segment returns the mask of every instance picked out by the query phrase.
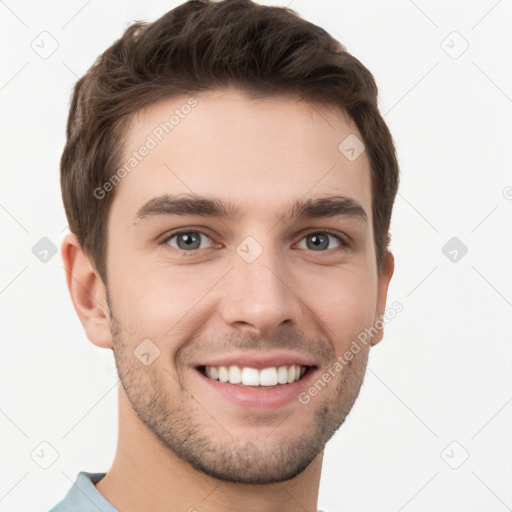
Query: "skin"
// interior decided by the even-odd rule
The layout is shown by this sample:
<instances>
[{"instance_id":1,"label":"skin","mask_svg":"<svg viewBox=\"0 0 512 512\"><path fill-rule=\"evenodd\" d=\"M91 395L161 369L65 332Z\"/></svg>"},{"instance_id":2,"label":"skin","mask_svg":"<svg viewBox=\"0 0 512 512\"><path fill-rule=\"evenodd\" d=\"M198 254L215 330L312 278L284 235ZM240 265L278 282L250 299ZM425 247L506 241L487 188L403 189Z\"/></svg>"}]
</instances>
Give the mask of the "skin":
<instances>
[{"instance_id":1,"label":"skin","mask_svg":"<svg viewBox=\"0 0 512 512\"><path fill-rule=\"evenodd\" d=\"M362 331L384 315L388 285L393 273L393 257L388 251L380 273L376 266L371 211L371 180L368 160L364 152L352 163L337 148L350 133L362 138L351 120L340 111L288 98L250 99L238 90L226 89L197 95L198 106L118 184L108 221L107 290L73 233L64 238L62 252L71 297L87 335L96 346L113 349L122 385L119 389L119 435L116 455L111 469L96 486L109 502L124 512L140 510L232 510L277 512L316 511L324 446L351 410L363 380L369 349L382 339L382 330L306 406L295 400L275 410L244 410L214 393L199 381L194 365L218 355L285 348L309 357L317 363L318 378ZM137 210L155 196L184 193L213 197L237 204L244 216L232 220L198 216L159 215L137 220ZM294 200L341 196L357 201L367 214L368 222L353 216L295 220L284 219L282 214ZM127 157L142 144L155 127L189 99L185 97L165 100L139 112L132 120L124 148ZM189 234L201 232L199 247L194 250L179 248L178 237L164 241L176 228L186 228ZM250 235L264 251L251 264L240 257L235 248ZM143 339L150 339L161 353L150 365L144 365L133 353ZM322 234L323 229L331 229L350 244L345 248L334 236L318 251L308 235Z\"/></svg>"}]
</instances>

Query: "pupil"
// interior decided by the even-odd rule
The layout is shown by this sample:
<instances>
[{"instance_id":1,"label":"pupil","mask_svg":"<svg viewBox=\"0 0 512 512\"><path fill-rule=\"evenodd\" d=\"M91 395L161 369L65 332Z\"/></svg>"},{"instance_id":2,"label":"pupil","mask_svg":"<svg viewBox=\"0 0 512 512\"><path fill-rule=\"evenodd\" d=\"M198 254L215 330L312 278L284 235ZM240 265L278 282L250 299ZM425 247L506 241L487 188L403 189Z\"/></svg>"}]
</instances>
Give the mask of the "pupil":
<instances>
[{"instance_id":1,"label":"pupil","mask_svg":"<svg viewBox=\"0 0 512 512\"><path fill-rule=\"evenodd\" d=\"M328 237L324 235L311 235L310 238L313 244L313 248L316 249L320 248L321 249L326 249L328 245Z\"/></svg>"},{"instance_id":2,"label":"pupil","mask_svg":"<svg viewBox=\"0 0 512 512\"><path fill-rule=\"evenodd\" d=\"M178 239L178 245L180 245L180 248L197 248L199 238L198 236L193 234L192 236L189 234L181 234L179 238ZM182 246L181 242L185 243L184 244L184 247Z\"/></svg>"}]
</instances>

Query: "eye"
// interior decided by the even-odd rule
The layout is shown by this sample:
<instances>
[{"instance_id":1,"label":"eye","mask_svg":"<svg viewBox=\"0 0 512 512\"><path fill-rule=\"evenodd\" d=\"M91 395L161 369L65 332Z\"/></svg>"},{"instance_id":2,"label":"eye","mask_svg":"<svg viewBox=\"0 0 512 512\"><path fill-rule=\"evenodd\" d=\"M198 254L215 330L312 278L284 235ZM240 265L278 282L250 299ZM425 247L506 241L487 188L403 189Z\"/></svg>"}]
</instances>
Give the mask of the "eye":
<instances>
[{"instance_id":1,"label":"eye","mask_svg":"<svg viewBox=\"0 0 512 512\"><path fill-rule=\"evenodd\" d=\"M191 230L184 230L171 233L168 237L163 240L161 244L166 244L180 251L193 253L200 249L212 248L213 240L203 232ZM329 250L346 248L349 244L339 235L327 230L310 232L304 236L298 246L298 248L310 250L317 252L325 252ZM304 243L305 240L305 245L299 245ZM332 247L334 241L335 246Z\"/></svg>"},{"instance_id":2,"label":"eye","mask_svg":"<svg viewBox=\"0 0 512 512\"><path fill-rule=\"evenodd\" d=\"M178 232L174 232L161 243L165 243L177 249L185 251L192 252L195 250L203 248L204 249L206 247L201 247L202 238L212 242L212 240L205 234L201 232L197 231L182 231Z\"/></svg>"},{"instance_id":3,"label":"eye","mask_svg":"<svg viewBox=\"0 0 512 512\"><path fill-rule=\"evenodd\" d=\"M318 231L307 234L302 240L306 240L306 247L298 247L301 248L305 248L310 250L323 252L329 249L335 249L344 248L348 245L345 240L338 235L327 231ZM332 239L338 244L334 247L330 247Z\"/></svg>"}]
</instances>

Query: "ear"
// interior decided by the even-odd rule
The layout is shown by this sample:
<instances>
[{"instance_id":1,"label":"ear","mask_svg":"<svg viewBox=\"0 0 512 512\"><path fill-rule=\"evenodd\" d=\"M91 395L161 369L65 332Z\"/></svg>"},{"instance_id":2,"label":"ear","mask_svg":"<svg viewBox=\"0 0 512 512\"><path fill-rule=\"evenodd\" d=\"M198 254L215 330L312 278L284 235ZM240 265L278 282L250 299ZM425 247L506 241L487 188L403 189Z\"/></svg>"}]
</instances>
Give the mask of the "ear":
<instances>
[{"instance_id":1,"label":"ear","mask_svg":"<svg viewBox=\"0 0 512 512\"><path fill-rule=\"evenodd\" d=\"M110 329L110 317L106 297L106 289L99 275L84 252L76 235L71 233L66 235L61 245L61 253L66 273L66 280L73 304L89 340L97 346L105 348L112 348L112 337Z\"/></svg>"},{"instance_id":2,"label":"ear","mask_svg":"<svg viewBox=\"0 0 512 512\"><path fill-rule=\"evenodd\" d=\"M385 312L388 288L389 284L394 272L394 258L391 252L386 251L382 267L378 275L378 283L377 306L375 321L381 320ZM371 346L374 346L382 340L384 332L383 327L372 337Z\"/></svg>"}]
</instances>

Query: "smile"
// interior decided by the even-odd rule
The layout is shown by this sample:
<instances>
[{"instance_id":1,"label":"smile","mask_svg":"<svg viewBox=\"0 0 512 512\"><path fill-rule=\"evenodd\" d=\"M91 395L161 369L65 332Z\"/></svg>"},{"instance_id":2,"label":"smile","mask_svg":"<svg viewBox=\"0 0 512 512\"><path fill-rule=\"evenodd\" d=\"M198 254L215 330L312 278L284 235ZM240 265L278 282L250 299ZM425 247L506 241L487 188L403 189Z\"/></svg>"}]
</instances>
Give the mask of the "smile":
<instances>
[{"instance_id":1,"label":"smile","mask_svg":"<svg viewBox=\"0 0 512 512\"><path fill-rule=\"evenodd\" d=\"M260 369L249 367L241 367L236 365L224 366L200 366L198 369L201 373L212 380L216 380L222 383L229 383L235 385L257 387L262 386L266 387L290 384L299 380L304 376L310 367L302 365L292 365L272 366Z\"/></svg>"}]
</instances>

